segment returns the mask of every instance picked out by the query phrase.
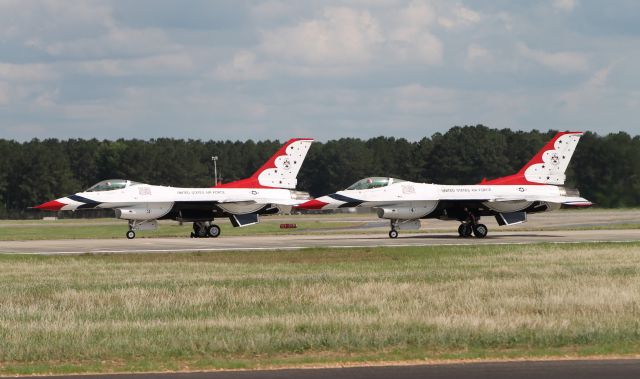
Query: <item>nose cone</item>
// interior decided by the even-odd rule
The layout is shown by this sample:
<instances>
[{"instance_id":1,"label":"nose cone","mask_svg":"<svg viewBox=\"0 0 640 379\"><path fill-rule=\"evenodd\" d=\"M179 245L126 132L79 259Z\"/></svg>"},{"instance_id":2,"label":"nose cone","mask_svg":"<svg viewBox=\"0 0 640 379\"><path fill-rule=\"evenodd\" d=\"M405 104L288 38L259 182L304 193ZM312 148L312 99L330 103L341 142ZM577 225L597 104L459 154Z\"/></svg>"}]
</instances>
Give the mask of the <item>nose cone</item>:
<instances>
[{"instance_id":1,"label":"nose cone","mask_svg":"<svg viewBox=\"0 0 640 379\"><path fill-rule=\"evenodd\" d=\"M46 202L37 206L33 207L36 209L51 211L57 211L62 209L67 204L60 202L56 200L51 200L53 201Z\"/></svg>"},{"instance_id":2,"label":"nose cone","mask_svg":"<svg viewBox=\"0 0 640 379\"><path fill-rule=\"evenodd\" d=\"M318 199L313 199L296 206L296 208L311 210L318 210L323 208L324 207L329 204L329 203L322 201Z\"/></svg>"}]
</instances>

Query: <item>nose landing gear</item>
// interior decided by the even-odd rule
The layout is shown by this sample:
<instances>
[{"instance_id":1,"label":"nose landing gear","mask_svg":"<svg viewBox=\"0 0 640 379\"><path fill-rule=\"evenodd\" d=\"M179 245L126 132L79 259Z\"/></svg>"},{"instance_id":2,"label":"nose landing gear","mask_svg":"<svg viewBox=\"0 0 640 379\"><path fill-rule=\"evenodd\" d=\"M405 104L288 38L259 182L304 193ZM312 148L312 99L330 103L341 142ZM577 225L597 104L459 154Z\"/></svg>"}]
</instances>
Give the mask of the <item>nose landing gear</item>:
<instances>
[{"instance_id":1,"label":"nose landing gear","mask_svg":"<svg viewBox=\"0 0 640 379\"><path fill-rule=\"evenodd\" d=\"M140 230L156 230L158 226L157 220L129 220L129 229L126 233L126 239L135 239L136 235L135 231Z\"/></svg>"},{"instance_id":2,"label":"nose landing gear","mask_svg":"<svg viewBox=\"0 0 640 379\"><path fill-rule=\"evenodd\" d=\"M389 232L389 237L393 239L397 238L399 234L397 230L399 223L400 222L396 219L391 219L390 222L391 229Z\"/></svg>"}]
</instances>

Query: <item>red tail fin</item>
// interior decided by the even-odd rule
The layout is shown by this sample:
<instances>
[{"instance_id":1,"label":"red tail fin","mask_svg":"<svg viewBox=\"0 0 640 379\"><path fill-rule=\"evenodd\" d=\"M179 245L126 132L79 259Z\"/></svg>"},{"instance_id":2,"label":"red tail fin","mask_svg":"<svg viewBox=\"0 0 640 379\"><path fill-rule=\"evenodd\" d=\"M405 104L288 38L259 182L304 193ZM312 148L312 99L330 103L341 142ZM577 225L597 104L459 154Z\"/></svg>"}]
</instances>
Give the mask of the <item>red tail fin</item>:
<instances>
[{"instance_id":1,"label":"red tail fin","mask_svg":"<svg viewBox=\"0 0 640 379\"><path fill-rule=\"evenodd\" d=\"M565 181L565 171L575 150L580 138L583 134L582 132L558 132L526 165L522 167L518 173L508 176L491 180L484 179L480 184L487 185L513 185L544 184L563 185Z\"/></svg>"},{"instance_id":2,"label":"red tail fin","mask_svg":"<svg viewBox=\"0 0 640 379\"><path fill-rule=\"evenodd\" d=\"M280 188L295 189L297 182L297 175L313 140L314 139L302 138L288 140L265 164L263 164L251 177L233 182L224 184L219 184L215 187L222 188Z\"/></svg>"}]
</instances>

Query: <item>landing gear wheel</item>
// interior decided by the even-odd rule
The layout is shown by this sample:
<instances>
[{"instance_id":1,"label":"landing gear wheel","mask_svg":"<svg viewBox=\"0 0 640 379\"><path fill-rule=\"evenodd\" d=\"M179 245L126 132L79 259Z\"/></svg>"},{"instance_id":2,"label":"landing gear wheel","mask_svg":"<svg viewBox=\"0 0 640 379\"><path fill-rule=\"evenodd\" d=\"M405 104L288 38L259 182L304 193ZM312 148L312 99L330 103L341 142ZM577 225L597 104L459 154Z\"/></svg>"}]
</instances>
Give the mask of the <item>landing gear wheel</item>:
<instances>
[{"instance_id":1,"label":"landing gear wheel","mask_svg":"<svg viewBox=\"0 0 640 379\"><path fill-rule=\"evenodd\" d=\"M209 237L216 238L220 235L221 231L220 227L218 225L212 224L207 230L207 236Z\"/></svg>"},{"instance_id":2,"label":"landing gear wheel","mask_svg":"<svg viewBox=\"0 0 640 379\"><path fill-rule=\"evenodd\" d=\"M205 222L194 222L193 225L193 230L194 238L207 238L208 236L208 228Z\"/></svg>"},{"instance_id":3,"label":"landing gear wheel","mask_svg":"<svg viewBox=\"0 0 640 379\"><path fill-rule=\"evenodd\" d=\"M135 232L132 230L130 230L126 232L126 235L127 239L134 239L135 237Z\"/></svg>"},{"instance_id":4,"label":"landing gear wheel","mask_svg":"<svg viewBox=\"0 0 640 379\"><path fill-rule=\"evenodd\" d=\"M391 230L389 233L389 237L393 239L397 238L398 236L398 232L395 230Z\"/></svg>"},{"instance_id":5,"label":"landing gear wheel","mask_svg":"<svg viewBox=\"0 0 640 379\"><path fill-rule=\"evenodd\" d=\"M478 224L473 226L473 234L474 234L476 238L485 238L488 233L488 228L483 224Z\"/></svg>"},{"instance_id":6,"label":"landing gear wheel","mask_svg":"<svg viewBox=\"0 0 640 379\"><path fill-rule=\"evenodd\" d=\"M459 236L465 238L470 237L473 231L471 225L464 223L460 225L458 229Z\"/></svg>"}]
</instances>

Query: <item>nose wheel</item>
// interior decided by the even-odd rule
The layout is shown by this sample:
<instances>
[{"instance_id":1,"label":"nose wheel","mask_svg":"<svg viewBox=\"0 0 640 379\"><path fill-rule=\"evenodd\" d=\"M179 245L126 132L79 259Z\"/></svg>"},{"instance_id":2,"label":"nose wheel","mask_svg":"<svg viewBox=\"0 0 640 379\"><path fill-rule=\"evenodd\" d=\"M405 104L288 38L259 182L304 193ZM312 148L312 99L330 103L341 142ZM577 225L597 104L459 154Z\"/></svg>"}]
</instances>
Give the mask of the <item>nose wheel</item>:
<instances>
[{"instance_id":1,"label":"nose wheel","mask_svg":"<svg viewBox=\"0 0 640 379\"><path fill-rule=\"evenodd\" d=\"M141 231L150 230L155 230L159 227L156 219L149 219L147 220L129 220L128 224L129 228L125 235L127 239L134 239L136 236L136 231L143 230Z\"/></svg>"},{"instance_id":2,"label":"nose wheel","mask_svg":"<svg viewBox=\"0 0 640 379\"><path fill-rule=\"evenodd\" d=\"M397 230L399 224L399 220L395 219L391 219L393 220L390 220L390 225L391 229L388 234L390 238L394 239L398 237L399 234Z\"/></svg>"}]
</instances>

